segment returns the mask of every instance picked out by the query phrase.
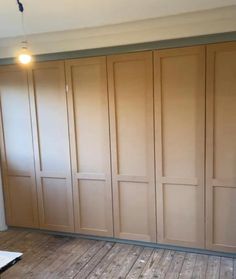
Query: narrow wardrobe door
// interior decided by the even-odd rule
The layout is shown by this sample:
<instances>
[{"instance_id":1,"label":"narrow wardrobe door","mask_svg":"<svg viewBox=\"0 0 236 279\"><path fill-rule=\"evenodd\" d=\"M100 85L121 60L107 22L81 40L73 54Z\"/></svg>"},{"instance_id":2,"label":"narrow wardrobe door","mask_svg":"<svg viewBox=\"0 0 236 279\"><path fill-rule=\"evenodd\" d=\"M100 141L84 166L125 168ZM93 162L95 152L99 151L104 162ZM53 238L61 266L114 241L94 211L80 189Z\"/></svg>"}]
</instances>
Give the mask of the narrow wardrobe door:
<instances>
[{"instance_id":1,"label":"narrow wardrobe door","mask_svg":"<svg viewBox=\"0 0 236 279\"><path fill-rule=\"evenodd\" d=\"M236 43L230 43L211 45L207 47L207 135L206 186L207 216L206 220L207 230L207 248L217 250L232 252L236 252Z\"/></svg>"},{"instance_id":2,"label":"narrow wardrobe door","mask_svg":"<svg viewBox=\"0 0 236 279\"><path fill-rule=\"evenodd\" d=\"M17 66L5 66L0 68L0 87L1 109L1 123L2 127L1 136L1 162L3 174L4 192L6 207L7 224L11 226L38 227L37 201L34 162L33 146L31 126L31 122L27 74L25 70Z\"/></svg>"},{"instance_id":3,"label":"narrow wardrobe door","mask_svg":"<svg viewBox=\"0 0 236 279\"><path fill-rule=\"evenodd\" d=\"M112 161L114 204L114 214L115 236L121 238L156 242L155 198L154 171L154 146L153 123L153 89L152 66L152 52L144 52L132 54L112 56L108 57L108 72L111 127Z\"/></svg>"},{"instance_id":4,"label":"narrow wardrobe door","mask_svg":"<svg viewBox=\"0 0 236 279\"><path fill-rule=\"evenodd\" d=\"M108 111L107 81L106 74L106 57L100 57L98 58L90 58L66 61L67 74L67 78L69 89L69 103L70 123L71 145L71 152L73 171L74 201L75 222L76 232L88 234L92 234L104 236L113 236L112 209L111 181L110 158L109 130Z\"/></svg>"},{"instance_id":5,"label":"narrow wardrobe door","mask_svg":"<svg viewBox=\"0 0 236 279\"><path fill-rule=\"evenodd\" d=\"M157 194L157 222L158 242L163 243L194 247L204 247L204 141L205 119L205 47L190 47L185 48L157 51L155 53L155 98L156 154Z\"/></svg>"},{"instance_id":6,"label":"narrow wardrobe door","mask_svg":"<svg viewBox=\"0 0 236 279\"><path fill-rule=\"evenodd\" d=\"M34 108L34 123L33 121L36 154L36 164L37 182L39 198L40 227L52 230L56 230L70 232L74 232L73 217L72 186L71 181L70 159L68 130L67 107L65 84L64 62L46 62L33 65L30 74L32 109Z\"/></svg>"}]
</instances>

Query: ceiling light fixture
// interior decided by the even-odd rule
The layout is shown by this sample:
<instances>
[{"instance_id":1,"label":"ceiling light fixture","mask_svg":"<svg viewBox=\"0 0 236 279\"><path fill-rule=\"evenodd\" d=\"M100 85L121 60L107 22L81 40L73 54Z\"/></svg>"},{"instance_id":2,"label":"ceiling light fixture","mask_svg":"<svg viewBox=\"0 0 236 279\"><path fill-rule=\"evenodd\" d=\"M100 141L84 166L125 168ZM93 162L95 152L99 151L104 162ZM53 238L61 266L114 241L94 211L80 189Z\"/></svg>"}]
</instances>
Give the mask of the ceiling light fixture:
<instances>
[{"instance_id":1,"label":"ceiling light fixture","mask_svg":"<svg viewBox=\"0 0 236 279\"><path fill-rule=\"evenodd\" d=\"M25 28L24 23L24 7L22 3L18 0L17 1L18 7L21 14L21 20L24 39L22 42L22 46L20 51L19 52L18 57L18 61L22 64L29 64L32 60L32 56L28 48L28 44L26 36Z\"/></svg>"}]
</instances>

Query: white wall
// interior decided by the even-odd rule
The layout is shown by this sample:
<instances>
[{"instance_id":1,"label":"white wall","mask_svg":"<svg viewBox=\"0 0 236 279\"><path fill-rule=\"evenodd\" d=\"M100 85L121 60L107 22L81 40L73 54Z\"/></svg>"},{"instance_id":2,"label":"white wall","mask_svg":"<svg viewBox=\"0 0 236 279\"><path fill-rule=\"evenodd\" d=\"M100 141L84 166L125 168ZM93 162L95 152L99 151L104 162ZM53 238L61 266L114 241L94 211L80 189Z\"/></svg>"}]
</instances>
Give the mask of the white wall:
<instances>
[{"instance_id":1,"label":"white wall","mask_svg":"<svg viewBox=\"0 0 236 279\"><path fill-rule=\"evenodd\" d=\"M236 5L229 7L190 13L140 21L93 28L88 28L76 30L31 35L28 39L33 54L53 53L60 52L96 48L110 46L115 46L146 42L203 35L236 31ZM0 58L14 57L19 49L22 38L16 38L0 39Z\"/></svg>"}]
</instances>

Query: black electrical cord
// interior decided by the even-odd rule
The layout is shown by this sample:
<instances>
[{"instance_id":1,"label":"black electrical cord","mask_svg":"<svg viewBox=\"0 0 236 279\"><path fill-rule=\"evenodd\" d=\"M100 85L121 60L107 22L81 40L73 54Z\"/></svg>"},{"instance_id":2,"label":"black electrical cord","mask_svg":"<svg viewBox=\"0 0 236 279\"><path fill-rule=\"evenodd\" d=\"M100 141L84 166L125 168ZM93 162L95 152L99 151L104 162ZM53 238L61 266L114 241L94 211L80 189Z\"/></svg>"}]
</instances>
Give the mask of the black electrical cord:
<instances>
[{"instance_id":1,"label":"black electrical cord","mask_svg":"<svg viewBox=\"0 0 236 279\"><path fill-rule=\"evenodd\" d=\"M18 0L17 1L18 7L20 12L23 13L24 9L24 7L22 3Z\"/></svg>"}]
</instances>

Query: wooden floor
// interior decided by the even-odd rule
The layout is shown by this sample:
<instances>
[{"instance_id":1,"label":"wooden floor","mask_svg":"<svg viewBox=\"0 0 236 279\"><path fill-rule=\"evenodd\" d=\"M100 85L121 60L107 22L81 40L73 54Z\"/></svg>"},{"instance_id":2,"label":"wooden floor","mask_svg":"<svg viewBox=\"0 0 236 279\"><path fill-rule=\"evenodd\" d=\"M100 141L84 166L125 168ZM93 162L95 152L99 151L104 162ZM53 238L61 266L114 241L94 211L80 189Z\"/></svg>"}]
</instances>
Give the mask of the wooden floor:
<instances>
[{"instance_id":1,"label":"wooden floor","mask_svg":"<svg viewBox=\"0 0 236 279\"><path fill-rule=\"evenodd\" d=\"M155 249L133 245L122 244L68 237L61 237L35 232L8 230L10 231L0 233L0 250L7 250L23 252L24 254L23 259L2 274L0 278L18 279L39 278L43 279L52 278L77 278L81 279L86 278L151 278L178 278L182 279L189 278L223 278L227 279L231 278L236 279L236 260L229 258L173 251L171 250Z\"/></svg>"}]
</instances>

